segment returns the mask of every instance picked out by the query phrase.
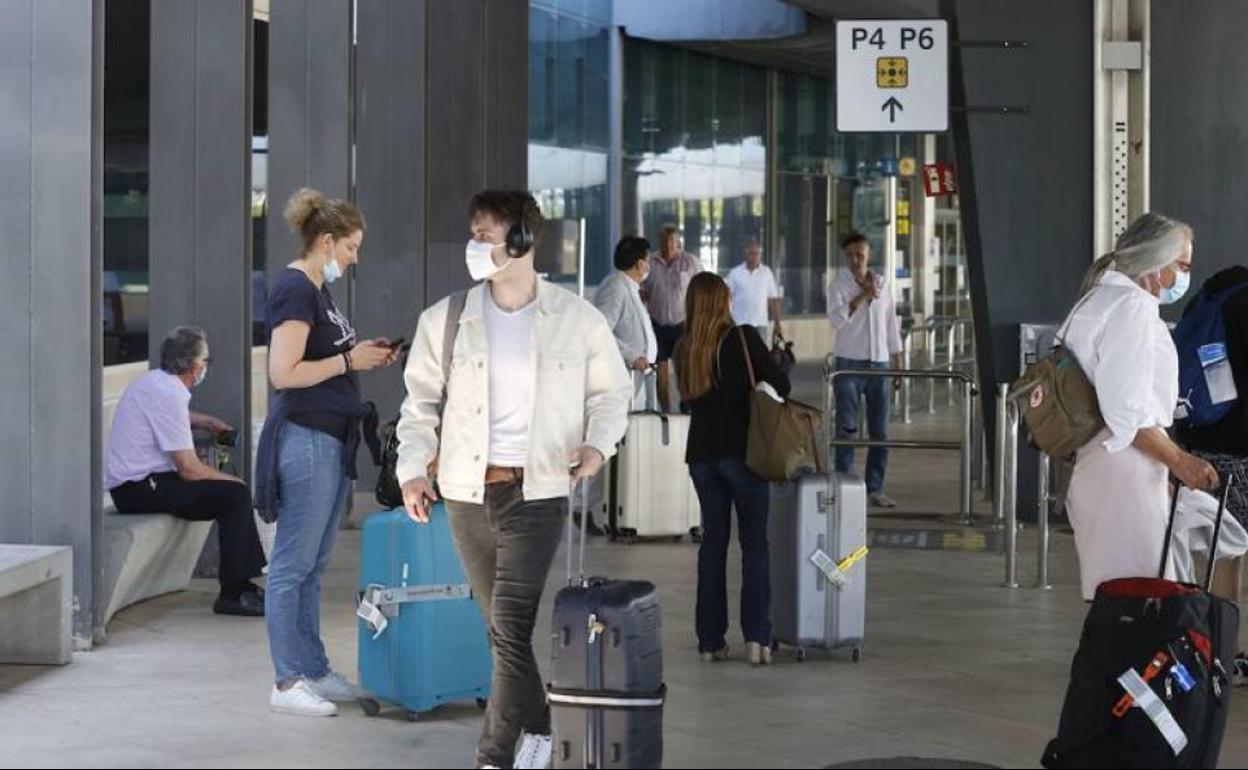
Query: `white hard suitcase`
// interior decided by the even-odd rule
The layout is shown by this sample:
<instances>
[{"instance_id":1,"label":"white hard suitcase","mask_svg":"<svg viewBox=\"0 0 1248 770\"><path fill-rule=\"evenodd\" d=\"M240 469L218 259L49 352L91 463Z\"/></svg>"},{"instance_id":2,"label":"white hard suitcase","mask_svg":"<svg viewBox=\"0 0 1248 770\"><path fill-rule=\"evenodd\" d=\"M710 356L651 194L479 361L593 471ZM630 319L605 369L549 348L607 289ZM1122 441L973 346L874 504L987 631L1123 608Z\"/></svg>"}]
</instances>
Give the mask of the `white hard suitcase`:
<instances>
[{"instance_id":1,"label":"white hard suitcase","mask_svg":"<svg viewBox=\"0 0 1248 770\"><path fill-rule=\"evenodd\" d=\"M804 475L785 483L772 485L770 519L773 644L795 647L799 661L805 659L806 648L851 648L854 662L859 660L865 632L867 507L867 495L864 483L854 476L833 473ZM837 574L837 565L844 565L844 572Z\"/></svg>"},{"instance_id":2,"label":"white hard suitcase","mask_svg":"<svg viewBox=\"0 0 1248 770\"><path fill-rule=\"evenodd\" d=\"M628 428L613 467L609 505L609 528L613 538L668 537L679 539L689 534L695 540L699 537L701 519L700 506L685 460L690 417L686 415L664 415L654 412L638 412L630 414Z\"/></svg>"}]
</instances>

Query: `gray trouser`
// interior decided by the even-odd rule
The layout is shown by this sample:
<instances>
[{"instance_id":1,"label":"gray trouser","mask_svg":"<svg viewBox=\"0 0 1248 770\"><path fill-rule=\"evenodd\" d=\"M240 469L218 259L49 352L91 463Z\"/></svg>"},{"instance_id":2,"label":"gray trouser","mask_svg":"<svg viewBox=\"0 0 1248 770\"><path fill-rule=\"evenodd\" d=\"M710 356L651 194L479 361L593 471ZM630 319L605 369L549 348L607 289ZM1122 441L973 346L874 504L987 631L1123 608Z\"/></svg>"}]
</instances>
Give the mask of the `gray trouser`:
<instances>
[{"instance_id":1,"label":"gray trouser","mask_svg":"<svg viewBox=\"0 0 1248 770\"><path fill-rule=\"evenodd\" d=\"M454 542L487 625L492 644L493 670L492 689L477 757L478 764L512 767L519 732L550 735L550 717L545 691L532 646L535 621L546 580L562 534L568 502L565 498L524 502L520 483L487 485L484 505L446 501Z\"/></svg>"}]
</instances>

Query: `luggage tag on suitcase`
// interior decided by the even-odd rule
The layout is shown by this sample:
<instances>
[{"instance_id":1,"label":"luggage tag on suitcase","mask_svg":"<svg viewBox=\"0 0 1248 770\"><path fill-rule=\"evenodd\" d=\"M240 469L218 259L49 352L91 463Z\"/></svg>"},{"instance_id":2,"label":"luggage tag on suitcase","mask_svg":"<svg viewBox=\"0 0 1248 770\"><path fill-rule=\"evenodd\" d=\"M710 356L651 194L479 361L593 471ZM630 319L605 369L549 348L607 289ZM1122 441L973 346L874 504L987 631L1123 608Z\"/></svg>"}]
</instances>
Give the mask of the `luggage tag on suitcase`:
<instances>
[{"instance_id":1,"label":"luggage tag on suitcase","mask_svg":"<svg viewBox=\"0 0 1248 770\"><path fill-rule=\"evenodd\" d=\"M818 549L811 555L810 560L825 576L831 584L839 588L848 583L847 571L866 556L869 552L868 546L863 546L837 564L823 549Z\"/></svg>"},{"instance_id":2,"label":"luggage tag on suitcase","mask_svg":"<svg viewBox=\"0 0 1248 770\"><path fill-rule=\"evenodd\" d=\"M1161 699L1151 688L1140 674L1133 669L1129 669L1118 678L1119 683L1124 688L1132 699L1134 705L1142 709L1147 718L1156 726L1176 756L1182 752L1188 743L1188 738L1172 714Z\"/></svg>"},{"instance_id":3,"label":"luggage tag on suitcase","mask_svg":"<svg viewBox=\"0 0 1248 770\"><path fill-rule=\"evenodd\" d=\"M366 623L369 629L373 631L373 639L377 640L388 626L388 618L373 601L377 594L380 586L370 586L360 597L356 615Z\"/></svg>"}]
</instances>

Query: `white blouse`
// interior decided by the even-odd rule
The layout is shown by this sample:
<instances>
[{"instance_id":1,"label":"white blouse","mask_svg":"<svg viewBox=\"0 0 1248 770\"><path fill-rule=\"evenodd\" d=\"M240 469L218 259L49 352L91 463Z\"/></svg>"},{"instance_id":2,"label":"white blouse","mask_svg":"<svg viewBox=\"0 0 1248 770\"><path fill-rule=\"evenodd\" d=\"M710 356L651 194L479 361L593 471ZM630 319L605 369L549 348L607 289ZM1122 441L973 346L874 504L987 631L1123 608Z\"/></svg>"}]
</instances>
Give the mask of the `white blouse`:
<instances>
[{"instance_id":1,"label":"white blouse","mask_svg":"<svg viewBox=\"0 0 1248 770\"><path fill-rule=\"evenodd\" d=\"M1178 399L1178 357L1170 332L1159 315L1159 300L1122 273L1111 271L1105 274L1097 286L1073 311L1063 337L1067 348L1077 359L1096 390L1101 411L1111 435L1104 445L1109 452L1117 452L1131 445L1138 431L1155 427L1170 428Z\"/></svg>"}]
</instances>

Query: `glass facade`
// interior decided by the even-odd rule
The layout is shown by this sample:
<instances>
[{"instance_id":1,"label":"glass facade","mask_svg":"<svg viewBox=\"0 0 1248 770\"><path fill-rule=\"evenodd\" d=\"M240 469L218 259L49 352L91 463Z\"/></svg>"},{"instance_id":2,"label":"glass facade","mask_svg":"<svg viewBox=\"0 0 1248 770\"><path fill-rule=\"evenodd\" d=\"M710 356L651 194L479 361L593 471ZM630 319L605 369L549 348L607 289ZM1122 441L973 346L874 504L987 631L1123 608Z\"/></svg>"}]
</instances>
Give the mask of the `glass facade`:
<instances>
[{"instance_id":1,"label":"glass facade","mask_svg":"<svg viewBox=\"0 0 1248 770\"><path fill-rule=\"evenodd\" d=\"M607 275L611 265L607 176L609 152L609 47L610 1L532 2L530 9L529 185L548 221L543 241L547 247L562 242L559 232L569 233L574 244L583 237L587 284L596 284ZM575 261L560 268L544 265L555 281L576 282Z\"/></svg>"},{"instance_id":2,"label":"glass facade","mask_svg":"<svg viewBox=\"0 0 1248 770\"><path fill-rule=\"evenodd\" d=\"M150 83L150 0L110 0L105 6L104 149L102 314L104 335L104 361L106 365L148 360L148 154Z\"/></svg>"},{"instance_id":3,"label":"glass facade","mask_svg":"<svg viewBox=\"0 0 1248 770\"><path fill-rule=\"evenodd\" d=\"M624 52L624 79L622 208L624 232L643 235L656 245L661 227L670 222L681 230L685 250L699 257L706 269L724 273L743 258L745 243L754 236L764 242L766 176L767 72L762 68L637 39L627 39Z\"/></svg>"},{"instance_id":4,"label":"glass facade","mask_svg":"<svg viewBox=\"0 0 1248 770\"><path fill-rule=\"evenodd\" d=\"M582 223L586 249L586 284L593 286L611 271L610 215L614 206L620 214L622 234L641 234L655 243L661 227L670 222L681 230L685 249L701 258L705 268L724 274L742 259L745 242L757 236L784 292L786 315L825 314L829 276L844 260L838 243L853 230L863 232L872 242L878 270L892 254L899 305L905 314L916 306L915 257L925 248L945 263L953 260L959 241L939 226L932 242L924 244L924 199L921 171L925 158L925 136L890 134L841 134L836 131L834 82L827 78L777 71L658 42L626 37L623 43L623 95L621 147L610 144L610 2L533 0L530 5L530 184L551 223L552 240L575 243ZM932 271L938 287L964 285L963 269L946 264ZM610 153L618 153L622 168L617 201L607 182ZM957 221L945 201L936 202L939 222ZM930 312L945 309L943 288L937 288ZM554 279L574 280L575 268L570 267ZM937 142L936 157L947 158L943 141Z\"/></svg>"},{"instance_id":5,"label":"glass facade","mask_svg":"<svg viewBox=\"0 0 1248 770\"><path fill-rule=\"evenodd\" d=\"M102 306L105 366L145 361L149 358L149 332L159 340L166 330L148 330L149 283L148 213L150 76L150 0L110 0L105 5L104 153ZM267 137L267 79L268 23L258 20L253 23L254 58L253 103L254 126L253 149L253 304L263 308L264 232ZM261 332L253 335L255 344L264 344Z\"/></svg>"}]
</instances>

